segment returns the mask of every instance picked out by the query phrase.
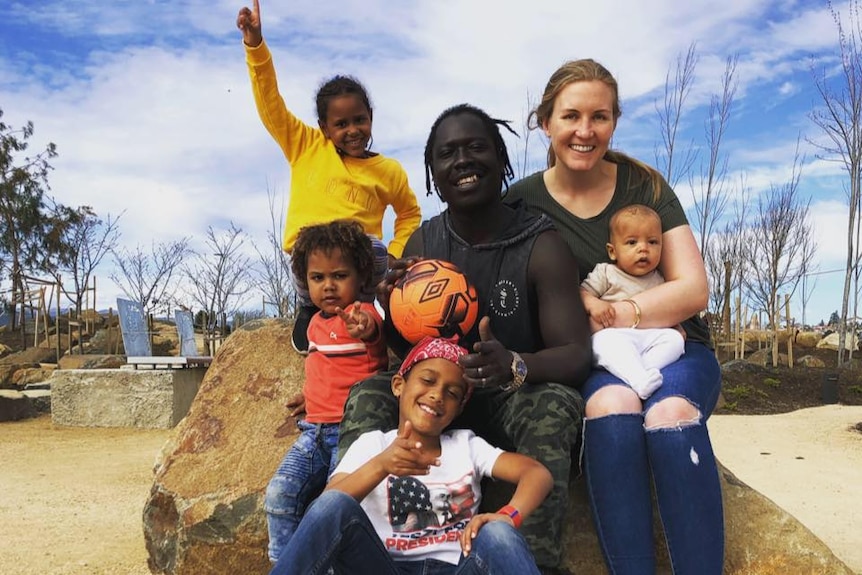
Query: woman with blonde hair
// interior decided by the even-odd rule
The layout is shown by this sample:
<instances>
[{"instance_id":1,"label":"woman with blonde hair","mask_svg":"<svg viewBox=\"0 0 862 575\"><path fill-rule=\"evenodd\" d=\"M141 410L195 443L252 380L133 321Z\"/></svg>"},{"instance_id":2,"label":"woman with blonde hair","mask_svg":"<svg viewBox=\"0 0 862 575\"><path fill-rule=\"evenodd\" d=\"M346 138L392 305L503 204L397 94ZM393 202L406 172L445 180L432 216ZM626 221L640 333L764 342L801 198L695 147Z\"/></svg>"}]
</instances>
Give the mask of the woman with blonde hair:
<instances>
[{"instance_id":1,"label":"woman with blonde hair","mask_svg":"<svg viewBox=\"0 0 862 575\"><path fill-rule=\"evenodd\" d=\"M505 201L524 200L532 210L549 215L577 258L582 281L598 263L608 262L609 222L611 215L627 205L644 204L655 210L661 218L663 252L659 270L667 281L612 306L612 320L591 322L595 331L610 327L653 328L681 323L686 332L685 355L661 370L663 385L644 401L621 380L603 369L596 369L580 389L586 402L584 429L584 466L593 516L605 559L611 573L655 573L651 486L652 478L674 574L721 574L723 565L724 531L720 483L706 422L716 403L720 389L720 369L712 351L707 328L697 314L706 307L708 291L704 262L677 196L656 170L609 147L621 112L617 82L605 67L591 59L566 62L550 77L538 107L530 114L531 127L542 130L549 139L548 168L511 185Z\"/></svg>"}]
</instances>

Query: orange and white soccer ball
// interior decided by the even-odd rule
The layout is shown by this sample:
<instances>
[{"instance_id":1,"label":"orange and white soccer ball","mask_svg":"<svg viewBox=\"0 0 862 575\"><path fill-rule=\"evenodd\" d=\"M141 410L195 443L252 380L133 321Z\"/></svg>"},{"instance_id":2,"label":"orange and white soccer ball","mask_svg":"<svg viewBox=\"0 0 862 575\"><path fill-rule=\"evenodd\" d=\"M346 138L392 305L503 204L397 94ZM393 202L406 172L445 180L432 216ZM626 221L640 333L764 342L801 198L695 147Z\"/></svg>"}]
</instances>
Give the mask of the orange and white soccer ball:
<instances>
[{"instance_id":1,"label":"orange and white soccer ball","mask_svg":"<svg viewBox=\"0 0 862 575\"><path fill-rule=\"evenodd\" d=\"M418 343L424 336L439 337L462 336L471 330L475 323L479 312L478 295L475 288L456 265L442 260L431 259L418 262L407 269L405 274L395 285L389 300L389 310L394 326L409 343Z\"/></svg>"}]
</instances>

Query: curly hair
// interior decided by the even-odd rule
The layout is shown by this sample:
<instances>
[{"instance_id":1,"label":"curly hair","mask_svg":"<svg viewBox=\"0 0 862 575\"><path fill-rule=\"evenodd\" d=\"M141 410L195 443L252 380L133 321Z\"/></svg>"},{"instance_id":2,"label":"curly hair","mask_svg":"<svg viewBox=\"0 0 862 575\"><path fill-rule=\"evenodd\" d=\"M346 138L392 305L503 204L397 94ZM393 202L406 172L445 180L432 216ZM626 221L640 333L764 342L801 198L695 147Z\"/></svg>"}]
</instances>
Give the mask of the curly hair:
<instances>
[{"instance_id":1,"label":"curly hair","mask_svg":"<svg viewBox=\"0 0 862 575\"><path fill-rule=\"evenodd\" d=\"M351 262L357 271L363 287L371 287L374 262L371 241L359 223L353 220L343 219L326 223L307 226L301 228L292 251L291 264L292 273L305 284L308 270L308 261L310 254L316 250L321 250L328 255L335 249L340 250L342 257Z\"/></svg>"},{"instance_id":2,"label":"curly hair","mask_svg":"<svg viewBox=\"0 0 862 575\"><path fill-rule=\"evenodd\" d=\"M432 178L432 169L433 147L436 137L438 128L442 121L451 116L462 114L469 114L474 116L482 122L493 142L498 156L503 166L501 175L504 186L508 190L508 181L514 177L514 171L512 167L507 148L499 129L501 125L517 137L518 135L510 126L509 121L492 118L483 110L475 106L464 103L446 109L435 121L431 128L424 152L426 179L426 195L431 196ZM434 182L434 188L442 201L442 196Z\"/></svg>"}]
</instances>

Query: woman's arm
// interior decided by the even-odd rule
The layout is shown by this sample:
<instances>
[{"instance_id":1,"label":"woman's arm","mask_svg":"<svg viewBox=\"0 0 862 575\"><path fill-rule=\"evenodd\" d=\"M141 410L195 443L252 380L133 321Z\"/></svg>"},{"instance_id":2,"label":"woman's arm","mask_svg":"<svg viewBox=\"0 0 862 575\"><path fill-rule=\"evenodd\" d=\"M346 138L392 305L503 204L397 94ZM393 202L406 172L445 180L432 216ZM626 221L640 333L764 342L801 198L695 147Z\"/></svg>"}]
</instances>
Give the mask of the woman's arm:
<instances>
[{"instance_id":1,"label":"woman's arm","mask_svg":"<svg viewBox=\"0 0 862 575\"><path fill-rule=\"evenodd\" d=\"M708 297L708 286L705 266L691 229L687 224L667 231L663 235L662 257L659 269L665 279L664 283L638 294L631 298L640 310L641 316L637 327L648 328L663 328L672 327L689 318L706 308ZM613 327L631 327L637 319L636 307L627 302L614 302L615 316Z\"/></svg>"}]
</instances>

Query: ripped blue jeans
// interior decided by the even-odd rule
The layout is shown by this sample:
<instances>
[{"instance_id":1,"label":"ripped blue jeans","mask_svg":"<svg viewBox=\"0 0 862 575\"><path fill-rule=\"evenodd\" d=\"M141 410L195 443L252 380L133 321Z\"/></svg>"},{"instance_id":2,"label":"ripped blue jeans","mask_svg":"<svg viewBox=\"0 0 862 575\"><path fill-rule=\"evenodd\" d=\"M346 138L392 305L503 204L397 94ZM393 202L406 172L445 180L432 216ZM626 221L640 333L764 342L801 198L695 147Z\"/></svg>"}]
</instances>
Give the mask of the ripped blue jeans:
<instances>
[{"instance_id":1,"label":"ripped blue jeans","mask_svg":"<svg viewBox=\"0 0 862 575\"><path fill-rule=\"evenodd\" d=\"M287 453L267 486L264 503L269 534L268 555L272 562L277 561L281 553L294 533L307 508L321 493L336 462L339 424L316 424L300 420L296 424L301 433Z\"/></svg>"},{"instance_id":2,"label":"ripped blue jeans","mask_svg":"<svg viewBox=\"0 0 862 575\"><path fill-rule=\"evenodd\" d=\"M716 405L721 383L720 368L711 349L701 343L685 342L685 353L681 358L662 369L663 383L644 403L642 413L621 413L586 419L584 425L584 467L592 513L602 551L610 574L650 575L657 571L653 538L652 495L651 482L655 487L655 494L674 575L720 575L723 569L724 529L721 489L716 462L705 422ZM673 426L644 428L644 415L653 405L670 397L682 397L698 409L700 416L692 421L682 421ZM591 395L607 385L626 385L607 371L596 369L581 389L588 406Z\"/></svg>"}]
</instances>

